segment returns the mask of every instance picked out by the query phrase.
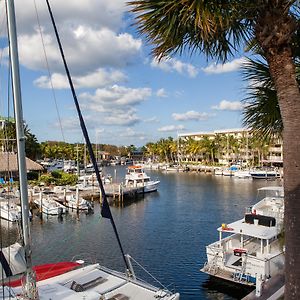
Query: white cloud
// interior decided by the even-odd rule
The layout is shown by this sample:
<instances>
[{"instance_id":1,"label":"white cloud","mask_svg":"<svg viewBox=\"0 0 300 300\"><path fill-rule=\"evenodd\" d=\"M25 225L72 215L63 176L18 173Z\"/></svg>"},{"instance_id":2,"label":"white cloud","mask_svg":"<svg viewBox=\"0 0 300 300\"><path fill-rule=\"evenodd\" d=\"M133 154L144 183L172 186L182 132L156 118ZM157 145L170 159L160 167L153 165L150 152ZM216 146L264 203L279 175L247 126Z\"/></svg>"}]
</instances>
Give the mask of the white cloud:
<instances>
[{"instance_id":1,"label":"white cloud","mask_svg":"<svg viewBox=\"0 0 300 300\"><path fill-rule=\"evenodd\" d=\"M180 74L186 75L193 78L197 76L198 72L198 69L194 66L188 63L183 63L182 61L172 58L167 58L160 61L156 60L158 59L153 59L151 63L151 67L158 68L166 72L174 72L174 71Z\"/></svg>"},{"instance_id":2,"label":"white cloud","mask_svg":"<svg viewBox=\"0 0 300 300\"><path fill-rule=\"evenodd\" d=\"M86 0L82 1L78 0L74 1L75 0L51 0L51 6L57 26L60 29L66 26L70 26L75 27L80 24L96 27L106 27L116 31L117 30L122 27L123 20L122 19L123 15L128 9L124 0L116 0L112 1L100 0ZM31 32L33 28L37 25L34 2L31 0L16 0L15 3L18 26L18 32L23 33ZM51 28L50 18L47 9L46 3L42 1L36 1L37 10L38 12L41 25L47 28Z\"/></svg>"},{"instance_id":3,"label":"white cloud","mask_svg":"<svg viewBox=\"0 0 300 300\"><path fill-rule=\"evenodd\" d=\"M131 128L126 128L126 130L122 130L124 131L120 132L120 136L122 137L133 138L144 139L145 134L140 132L138 132L134 130Z\"/></svg>"},{"instance_id":4,"label":"white cloud","mask_svg":"<svg viewBox=\"0 0 300 300\"><path fill-rule=\"evenodd\" d=\"M234 59L233 61L225 63L226 64L215 64L217 63L212 64L205 68L202 68L203 71L208 74L218 74L222 73L231 72L238 70L242 65L245 61L245 58L241 57L243 58Z\"/></svg>"},{"instance_id":5,"label":"white cloud","mask_svg":"<svg viewBox=\"0 0 300 300\"><path fill-rule=\"evenodd\" d=\"M117 83L115 82L125 81L126 77L125 74L118 70L112 71L108 71L104 69L99 69L94 72L88 74L84 76L72 76L73 83L76 88L90 88L101 87L112 84ZM41 88L51 88L51 83L55 89L62 89L69 88L69 84L68 80L66 76L58 73L51 74L51 82L50 81L48 76L42 76L35 80L34 83L37 86Z\"/></svg>"},{"instance_id":6,"label":"white cloud","mask_svg":"<svg viewBox=\"0 0 300 300\"><path fill-rule=\"evenodd\" d=\"M147 123L159 123L159 119L155 116L147 119L144 119L144 122Z\"/></svg>"},{"instance_id":7,"label":"white cloud","mask_svg":"<svg viewBox=\"0 0 300 300\"><path fill-rule=\"evenodd\" d=\"M94 94L88 93L83 93L79 95L81 106L90 116L102 124L113 126L115 125L124 126L131 126L142 121L137 115L137 111L134 107L139 105L147 99L152 93L151 89L147 88L138 88L134 89L116 85L113 86L96 90Z\"/></svg>"},{"instance_id":8,"label":"white cloud","mask_svg":"<svg viewBox=\"0 0 300 300\"><path fill-rule=\"evenodd\" d=\"M147 97L151 96L152 92L150 88L129 88L122 86L117 85L113 85L113 86L101 89L97 89L93 95L89 93L84 93L80 95L81 98L89 100L89 105L98 104L102 105L106 107L115 107L130 106L139 104L144 101Z\"/></svg>"},{"instance_id":9,"label":"white cloud","mask_svg":"<svg viewBox=\"0 0 300 300\"><path fill-rule=\"evenodd\" d=\"M100 0L79 0L75 1L71 0L52 0L51 5L69 67L72 75L82 75L95 72L97 69L106 67L119 68L135 63L141 56L141 51L142 41L130 34L125 32L126 24L123 23L128 21L123 15L128 9L124 0L116 0L112 1ZM20 63L32 70L45 70L46 68L43 45L39 29L41 27L48 62L52 73L62 73L63 67L52 25L49 16L46 4L42 1L36 1L40 27L38 26L34 3L32 0L16 0L17 20L19 51ZM2 30L2 36L7 35Z\"/></svg>"},{"instance_id":10,"label":"white cloud","mask_svg":"<svg viewBox=\"0 0 300 300\"><path fill-rule=\"evenodd\" d=\"M142 44L141 40L135 39L128 33L124 33L118 34L106 28L102 28L98 30L86 27L80 30L84 30L84 34L78 38L77 28L72 31L70 27L65 33L66 37L61 37L63 42L64 50L71 73L77 75L85 74L89 72L93 72L99 68L108 67L118 68L134 62L139 54ZM30 35L21 35L19 38L19 44L20 62L30 69L38 70L46 68L44 53L39 33L35 32ZM44 34L44 42L46 50L48 63L52 72L62 72L63 68L60 55L58 51L56 43L50 34Z\"/></svg>"},{"instance_id":11,"label":"white cloud","mask_svg":"<svg viewBox=\"0 0 300 300\"><path fill-rule=\"evenodd\" d=\"M222 110L237 111L242 110L244 106L240 101L233 101L231 102L226 100L222 100L218 105L210 107L213 109L218 110Z\"/></svg>"},{"instance_id":12,"label":"white cloud","mask_svg":"<svg viewBox=\"0 0 300 300\"><path fill-rule=\"evenodd\" d=\"M174 132L179 130L183 130L185 127L182 125L166 125L168 126L164 126L160 128L158 128L159 133L160 132Z\"/></svg>"},{"instance_id":13,"label":"white cloud","mask_svg":"<svg viewBox=\"0 0 300 300\"><path fill-rule=\"evenodd\" d=\"M188 112L180 114L178 113L173 113L172 116L176 121L191 121L189 120L200 121L207 120L211 115L207 114L209 113L202 112L204 113L193 111L188 111Z\"/></svg>"},{"instance_id":14,"label":"white cloud","mask_svg":"<svg viewBox=\"0 0 300 300\"><path fill-rule=\"evenodd\" d=\"M163 98L167 97L167 94L164 88L160 88L162 89L157 90L156 95L158 97L165 97Z\"/></svg>"}]
</instances>

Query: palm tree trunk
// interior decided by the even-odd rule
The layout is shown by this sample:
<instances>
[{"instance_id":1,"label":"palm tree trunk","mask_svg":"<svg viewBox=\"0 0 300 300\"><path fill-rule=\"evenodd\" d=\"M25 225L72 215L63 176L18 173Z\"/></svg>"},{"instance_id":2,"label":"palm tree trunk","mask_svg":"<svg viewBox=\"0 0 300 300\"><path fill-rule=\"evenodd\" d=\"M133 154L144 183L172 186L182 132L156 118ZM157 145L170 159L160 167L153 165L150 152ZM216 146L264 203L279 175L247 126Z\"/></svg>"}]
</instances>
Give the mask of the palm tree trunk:
<instances>
[{"instance_id":1,"label":"palm tree trunk","mask_svg":"<svg viewBox=\"0 0 300 300\"><path fill-rule=\"evenodd\" d=\"M271 55L267 56L271 74L275 84L278 96L280 109L283 121L284 129L283 133L284 165L284 182L285 204L285 243L286 249L285 264L286 280L285 299L298 299L300 287L300 257L299 253L300 245L300 175L300 124L299 120L300 112L300 96L299 87L296 80L295 69L292 59L292 55L290 49L285 49L279 54Z\"/></svg>"}]
</instances>

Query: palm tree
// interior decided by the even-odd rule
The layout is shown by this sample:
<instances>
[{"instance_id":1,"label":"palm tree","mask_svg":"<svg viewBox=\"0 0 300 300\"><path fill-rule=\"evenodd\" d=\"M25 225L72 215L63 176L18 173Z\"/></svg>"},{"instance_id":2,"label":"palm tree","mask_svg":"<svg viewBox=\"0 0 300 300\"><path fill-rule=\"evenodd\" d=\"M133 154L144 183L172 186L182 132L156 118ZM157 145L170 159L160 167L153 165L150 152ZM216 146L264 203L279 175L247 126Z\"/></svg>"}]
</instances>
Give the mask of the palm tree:
<instances>
[{"instance_id":1,"label":"palm tree","mask_svg":"<svg viewBox=\"0 0 300 300\"><path fill-rule=\"evenodd\" d=\"M286 281L285 298L290 299L300 299L300 258L298 254L300 238L296 228L300 228L300 219L299 215L300 207L300 153L299 149L300 137L300 92L296 77L295 64L293 58L295 49L299 51L298 43L294 47L293 40L299 42L300 18L299 0L246 0L240 1L214 0L136 0L129 3L136 14L137 26L140 33L145 35L148 42L153 45L153 53L158 59L188 50L192 53L199 52L203 53L208 57L212 57L224 61L243 46L259 45L269 67L270 73L273 80L278 99L283 125L283 132L285 211L286 261Z\"/></svg>"}]
</instances>

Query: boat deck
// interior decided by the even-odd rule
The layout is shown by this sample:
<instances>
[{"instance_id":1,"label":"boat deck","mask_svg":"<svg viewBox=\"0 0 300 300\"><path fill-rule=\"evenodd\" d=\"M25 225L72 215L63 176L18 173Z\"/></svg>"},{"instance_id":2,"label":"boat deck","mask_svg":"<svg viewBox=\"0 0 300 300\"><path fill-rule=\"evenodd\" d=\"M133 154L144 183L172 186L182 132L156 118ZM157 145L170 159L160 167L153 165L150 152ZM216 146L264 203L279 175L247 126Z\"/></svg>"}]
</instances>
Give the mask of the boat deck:
<instances>
[{"instance_id":1,"label":"boat deck","mask_svg":"<svg viewBox=\"0 0 300 300\"><path fill-rule=\"evenodd\" d=\"M179 294L167 294L166 291L132 280L117 272L109 270L96 264L97 265L90 265L58 276L54 278L50 278L37 283L39 299L48 300L80 300L97 300L101 299L134 300L153 300L157 299L166 300L174 300L179 299ZM20 293L21 287L14 289L16 294Z\"/></svg>"}]
</instances>

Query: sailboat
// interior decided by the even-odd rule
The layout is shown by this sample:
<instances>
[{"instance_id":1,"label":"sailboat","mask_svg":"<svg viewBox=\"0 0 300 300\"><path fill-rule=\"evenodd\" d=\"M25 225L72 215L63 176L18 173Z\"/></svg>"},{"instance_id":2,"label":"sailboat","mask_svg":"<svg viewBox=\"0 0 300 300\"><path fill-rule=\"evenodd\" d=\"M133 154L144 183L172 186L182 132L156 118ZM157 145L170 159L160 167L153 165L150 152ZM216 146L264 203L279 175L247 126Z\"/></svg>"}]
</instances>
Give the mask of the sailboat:
<instances>
[{"instance_id":1,"label":"sailboat","mask_svg":"<svg viewBox=\"0 0 300 300\"><path fill-rule=\"evenodd\" d=\"M79 299L94 300L104 299L117 300L146 300L151 299L172 300L176 300L180 297L178 293L173 293L164 287L160 288L144 282L136 277L132 265L132 261L130 255L125 255L117 231L105 194L99 171L82 115L74 88L64 55L57 31L50 5L48 0L46 1L66 70L80 122L102 195L102 208L101 213L102 217L110 219L112 225L125 263L126 271L123 273L109 269L98 264L83 266L74 269L74 266L65 272L63 267L50 276L48 272L51 272L51 264L33 268L31 258L31 250L29 220L29 209L27 179L25 157L25 147L19 69L17 40L14 3L14 0L6 0L7 18L8 18L9 46L10 52L13 83L14 111L15 109L20 189L20 193L22 212L22 219L23 247L19 248L17 244L10 247L5 253L1 252L1 264L2 270L1 274L8 279L5 284L1 286L0 295L0 299L41 299L64 300L75 300ZM20 262L21 267L12 269L8 262L13 260L11 248L16 247L20 253L24 250L24 260ZM14 280L12 276L19 273L21 268L23 275L21 281ZM50 277L46 279L42 275ZM40 281L35 281L37 277ZM22 286L18 284L22 282Z\"/></svg>"}]
</instances>

